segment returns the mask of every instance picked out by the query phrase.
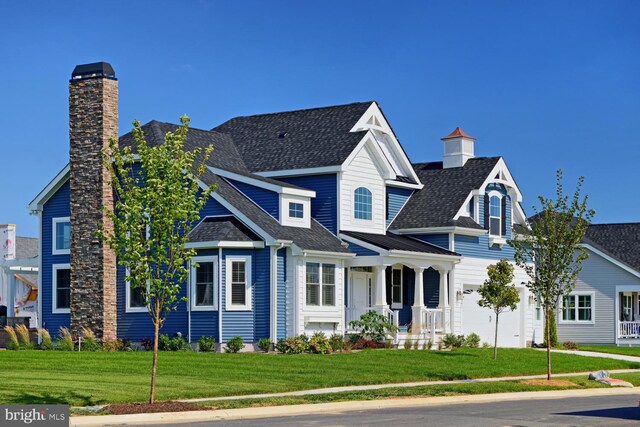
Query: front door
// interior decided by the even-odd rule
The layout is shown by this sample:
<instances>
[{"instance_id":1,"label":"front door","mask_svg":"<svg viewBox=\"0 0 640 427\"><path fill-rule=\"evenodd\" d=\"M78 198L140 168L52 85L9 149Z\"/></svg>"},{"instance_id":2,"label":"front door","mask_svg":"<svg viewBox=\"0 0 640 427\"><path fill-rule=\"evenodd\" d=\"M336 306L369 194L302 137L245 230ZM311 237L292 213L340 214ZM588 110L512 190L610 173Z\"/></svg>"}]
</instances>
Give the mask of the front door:
<instances>
[{"instance_id":1,"label":"front door","mask_svg":"<svg viewBox=\"0 0 640 427\"><path fill-rule=\"evenodd\" d=\"M352 286L351 287L351 320L355 320L359 319L361 315L366 313L369 311L372 304L372 274L364 272L352 272L351 281Z\"/></svg>"}]
</instances>

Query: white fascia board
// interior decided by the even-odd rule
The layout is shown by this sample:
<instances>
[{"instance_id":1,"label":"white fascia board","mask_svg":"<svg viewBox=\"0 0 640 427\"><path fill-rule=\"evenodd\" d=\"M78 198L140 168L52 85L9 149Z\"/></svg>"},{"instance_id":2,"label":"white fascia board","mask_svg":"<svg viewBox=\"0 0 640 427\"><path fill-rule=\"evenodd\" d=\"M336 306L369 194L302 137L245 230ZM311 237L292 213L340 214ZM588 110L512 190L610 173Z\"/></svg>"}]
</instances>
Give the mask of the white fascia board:
<instances>
[{"instance_id":1,"label":"white fascia board","mask_svg":"<svg viewBox=\"0 0 640 427\"><path fill-rule=\"evenodd\" d=\"M425 187L423 184L418 184L401 182L394 180L385 180L385 185L393 187L407 188L412 189L419 190Z\"/></svg>"},{"instance_id":2,"label":"white fascia board","mask_svg":"<svg viewBox=\"0 0 640 427\"><path fill-rule=\"evenodd\" d=\"M390 253L384 249L367 242L365 242L359 239L340 233L339 238L344 241L353 243L364 248L378 253L382 256L386 256Z\"/></svg>"},{"instance_id":3,"label":"white fascia board","mask_svg":"<svg viewBox=\"0 0 640 427\"><path fill-rule=\"evenodd\" d=\"M377 266L381 266L385 265L384 262L384 257L380 256L357 256L349 260L345 261L345 267L362 267Z\"/></svg>"},{"instance_id":4,"label":"white fascia board","mask_svg":"<svg viewBox=\"0 0 640 427\"><path fill-rule=\"evenodd\" d=\"M477 229L453 226L447 227L438 227L420 228L402 229L390 230L392 233L402 235L429 234L435 234L452 233L460 235L473 236L477 236L486 235L489 231L482 229Z\"/></svg>"},{"instance_id":5,"label":"white fascia board","mask_svg":"<svg viewBox=\"0 0 640 427\"><path fill-rule=\"evenodd\" d=\"M407 171L411 177L416 182L421 183L411 164L400 144L396 136L377 103L378 102L372 102L371 106L367 109L363 115L349 132L354 132L373 129L378 130L389 135L394 146L397 157L401 162L406 173ZM378 120L381 126L378 126L366 123L370 116L375 116Z\"/></svg>"},{"instance_id":6,"label":"white fascia board","mask_svg":"<svg viewBox=\"0 0 640 427\"><path fill-rule=\"evenodd\" d=\"M28 206L32 212L41 211L43 206L50 197L69 179L70 175L70 164L67 164L39 194L32 200Z\"/></svg>"},{"instance_id":7,"label":"white fascia board","mask_svg":"<svg viewBox=\"0 0 640 427\"><path fill-rule=\"evenodd\" d=\"M580 244L585 248L617 266L637 277L640 278L640 272L614 258L586 243Z\"/></svg>"},{"instance_id":8,"label":"white fascia board","mask_svg":"<svg viewBox=\"0 0 640 427\"><path fill-rule=\"evenodd\" d=\"M301 249L303 256L309 256L319 258L331 258L350 259L356 257L356 254L348 253L329 252L325 251L311 250L307 250Z\"/></svg>"},{"instance_id":9,"label":"white fascia board","mask_svg":"<svg viewBox=\"0 0 640 427\"><path fill-rule=\"evenodd\" d=\"M327 167L309 168L294 169L270 171L254 172L255 175L266 177L279 177L292 176L315 175L321 174L336 173L342 171L341 166L325 166Z\"/></svg>"},{"instance_id":10,"label":"white fascia board","mask_svg":"<svg viewBox=\"0 0 640 427\"><path fill-rule=\"evenodd\" d=\"M201 249L204 248L215 248L219 247L230 248L255 248L260 249L265 247L264 242L253 241L249 242L245 241L211 241L209 242L196 242L188 243L184 246L187 248Z\"/></svg>"},{"instance_id":11,"label":"white fascia board","mask_svg":"<svg viewBox=\"0 0 640 427\"><path fill-rule=\"evenodd\" d=\"M313 198L316 196L316 192L311 190L301 189L288 187L262 181L243 175L217 168L209 167L207 168L215 174L226 178L231 179L281 194L287 194Z\"/></svg>"},{"instance_id":12,"label":"white fascia board","mask_svg":"<svg viewBox=\"0 0 640 427\"><path fill-rule=\"evenodd\" d=\"M396 174L392 166L375 139L375 137L369 130L343 163L341 166L342 170L346 170L351 163L363 148L367 147L375 163L381 170L383 179L396 179Z\"/></svg>"},{"instance_id":13,"label":"white fascia board","mask_svg":"<svg viewBox=\"0 0 640 427\"><path fill-rule=\"evenodd\" d=\"M462 256L456 255L451 255L435 254L415 252L410 251L396 250L389 250L389 256L396 257L410 257L421 259L432 259L446 261L455 263L460 261L462 258Z\"/></svg>"}]
</instances>

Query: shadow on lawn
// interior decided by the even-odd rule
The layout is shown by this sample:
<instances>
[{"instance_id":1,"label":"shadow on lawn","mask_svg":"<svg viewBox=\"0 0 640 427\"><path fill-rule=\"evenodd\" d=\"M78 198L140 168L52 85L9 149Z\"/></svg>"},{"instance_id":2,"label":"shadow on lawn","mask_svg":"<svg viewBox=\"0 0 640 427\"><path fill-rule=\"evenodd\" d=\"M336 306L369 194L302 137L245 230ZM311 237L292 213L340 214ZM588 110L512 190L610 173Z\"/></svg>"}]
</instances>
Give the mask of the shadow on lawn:
<instances>
[{"instance_id":1,"label":"shadow on lawn","mask_svg":"<svg viewBox=\"0 0 640 427\"><path fill-rule=\"evenodd\" d=\"M106 403L104 400L97 400L91 395L84 394L73 392L59 393L55 393L39 392L41 393L20 392L20 393L10 397L3 402L6 404L67 404L75 406L91 406Z\"/></svg>"}]
</instances>

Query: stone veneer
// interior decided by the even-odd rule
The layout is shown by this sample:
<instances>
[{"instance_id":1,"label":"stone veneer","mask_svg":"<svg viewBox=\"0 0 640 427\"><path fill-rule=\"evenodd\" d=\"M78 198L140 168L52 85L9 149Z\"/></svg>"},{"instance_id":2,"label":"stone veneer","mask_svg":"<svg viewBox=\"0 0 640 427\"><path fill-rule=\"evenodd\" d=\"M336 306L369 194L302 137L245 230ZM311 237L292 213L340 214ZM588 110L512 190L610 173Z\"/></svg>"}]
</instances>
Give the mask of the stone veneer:
<instances>
[{"instance_id":1,"label":"stone veneer","mask_svg":"<svg viewBox=\"0 0 640 427\"><path fill-rule=\"evenodd\" d=\"M107 227L112 227L102 211L102 206L113 206L113 193L108 173L103 166L101 149L108 146L109 137L118 137L118 83L115 77L103 77L99 75L71 79L69 86L70 158L71 252L71 328L74 335L79 334L83 326L90 328L98 339L111 340L116 338L117 309L116 304L116 257L114 252L96 236L97 225L102 222Z\"/></svg>"}]
</instances>

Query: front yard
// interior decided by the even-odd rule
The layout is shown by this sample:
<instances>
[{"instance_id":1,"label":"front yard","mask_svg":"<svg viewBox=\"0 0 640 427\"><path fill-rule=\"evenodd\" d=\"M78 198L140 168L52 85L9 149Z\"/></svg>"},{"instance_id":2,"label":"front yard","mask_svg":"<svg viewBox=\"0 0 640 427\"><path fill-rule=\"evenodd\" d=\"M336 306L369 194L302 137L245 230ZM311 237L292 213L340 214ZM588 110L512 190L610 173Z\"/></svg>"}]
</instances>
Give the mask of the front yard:
<instances>
[{"instance_id":1,"label":"front yard","mask_svg":"<svg viewBox=\"0 0 640 427\"><path fill-rule=\"evenodd\" d=\"M387 350L369 350L360 352L326 355L228 354L164 352L159 355L158 388L158 400L281 392L325 387L417 381L465 379L499 376L546 374L546 353L530 349L499 349L497 362L492 359L492 349L458 349L453 351ZM94 353L25 351L1 351L0 356L1 376L0 403L64 403L74 405L90 405L123 402L145 401L148 397L151 360L151 352ZM553 371L557 373L590 371L608 369L640 368L638 363L553 353Z\"/></svg>"},{"instance_id":2,"label":"front yard","mask_svg":"<svg viewBox=\"0 0 640 427\"><path fill-rule=\"evenodd\" d=\"M597 345L578 345L579 350L586 351L617 354L623 355L640 357L640 346L630 347L613 346Z\"/></svg>"}]
</instances>

